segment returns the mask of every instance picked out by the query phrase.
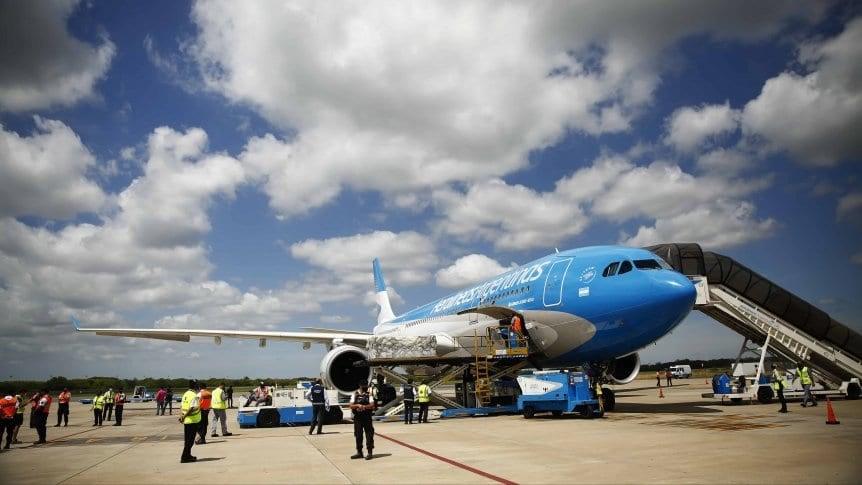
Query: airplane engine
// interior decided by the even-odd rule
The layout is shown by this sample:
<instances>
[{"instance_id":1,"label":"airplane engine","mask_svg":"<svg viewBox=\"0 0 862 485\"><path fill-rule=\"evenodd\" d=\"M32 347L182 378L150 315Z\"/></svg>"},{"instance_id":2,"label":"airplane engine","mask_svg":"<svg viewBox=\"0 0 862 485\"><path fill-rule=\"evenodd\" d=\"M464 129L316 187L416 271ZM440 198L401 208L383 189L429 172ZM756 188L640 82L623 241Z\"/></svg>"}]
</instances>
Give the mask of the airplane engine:
<instances>
[{"instance_id":1,"label":"airplane engine","mask_svg":"<svg viewBox=\"0 0 862 485\"><path fill-rule=\"evenodd\" d=\"M610 363L606 376L608 378L616 384L626 384L634 380L638 374L640 366L639 356L636 352L616 359Z\"/></svg>"},{"instance_id":2,"label":"airplane engine","mask_svg":"<svg viewBox=\"0 0 862 485\"><path fill-rule=\"evenodd\" d=\"M321 376L327 385L345 394L351 393L358 388L358 381L369 381L371 376L371 370L369 366L353 366L355 362L367 360L369 356L366 350L351 345L344 345L333 348L325 355L321 363Z\"/></svg>"}]
</instances>

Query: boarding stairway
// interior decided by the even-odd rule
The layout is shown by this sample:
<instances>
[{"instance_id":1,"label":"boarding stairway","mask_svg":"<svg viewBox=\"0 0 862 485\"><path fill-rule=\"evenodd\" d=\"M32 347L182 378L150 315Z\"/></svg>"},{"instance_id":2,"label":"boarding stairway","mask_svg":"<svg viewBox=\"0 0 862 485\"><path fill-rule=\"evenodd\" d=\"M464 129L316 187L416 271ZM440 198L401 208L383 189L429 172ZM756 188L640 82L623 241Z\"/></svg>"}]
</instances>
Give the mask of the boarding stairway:
<instances>
[{"instance_id":1,"label":"boarding stairway","mask_svg":"<svg viewBox=\"0 0 862 485\"><path fill-rule=\"evenodd\" d=\"M764 345L769 336L769 351L791 362L804 361L817 372L818 379L836 387L846 380L862 377L862 336L834 319L824 312L727 256L703 251L698 244L664 244L645 248L661 257L677 270L690 277L698 290L695 308L759 345Z\"/></svg>"}]
</instances>

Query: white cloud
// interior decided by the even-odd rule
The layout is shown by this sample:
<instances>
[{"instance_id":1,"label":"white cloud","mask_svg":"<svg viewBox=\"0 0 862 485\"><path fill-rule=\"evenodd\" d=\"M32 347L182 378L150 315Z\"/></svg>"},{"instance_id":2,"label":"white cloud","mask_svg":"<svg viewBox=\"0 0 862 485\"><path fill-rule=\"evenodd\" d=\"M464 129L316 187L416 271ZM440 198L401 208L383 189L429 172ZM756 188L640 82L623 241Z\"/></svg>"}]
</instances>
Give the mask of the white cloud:
<instances>
[{"instance_id":1,"label":"white cloud","mask_svg":"<svg viewBox=\"0 0 862 485\"><path fill-rule=\"evenodd\" d=\"M862 18L849 22L843 33L827 41L809 44L801 50L800 58L812 71L807 75L785 72L767 81L758 97L747 104L743 114L743 127L746 133L764 137L780 149L787 150L801 164L811 166L833 166L843 161L859 159L862 155L862 137L858 137L858 128L862 123L862 59L858 47L862 42Z\"/></svg>"},{"instance_id":2,"label":"white cloud","mask_svg":"<svg viewBox=\"0 0 862 485\"><path fill-rule=\"evenodd\" d=\"M0 44L0 64L3 68L0 72L0 111L11 111L16 112L49 108L56 105L71 105L83 99L94 97L94 85L105 76L116 51L116 47L105 35L98 46L87 44L70 35L65 23L80 2L76 0L58 0L54 1L13 1L0 3L0 30L3 34L3 40Z\"/></svg>"},{"instance_id":3,"label":"white cloud","mask_svg":"<svg viewBox=\"0 0 862 485\"><path fill-rule=\"evenodd\" d=\"M743 9L723 4L704 6L681 1L666 9L645 2L632 5L596 2L543 3L457 2L396 3L371 1L353 5L314 3L251 4L237 10L231 1L196 3L191 16L201 31L192 43L182 47L200 67L205 85L233 101L251 106L269 121L296 136L284 141L271 136L252 139L241 158L262 184L275 211L286 218L332 202L345 189L381 191L401 202L403 192L439 188L453 182L473 182L506 175L527 166L531 151L550 146L571 130L597 135L625 131L641 110L648 106L660 80L656 71L663 49L686 36L702 33L726 39L754 41L777 32L791 18L818 18L824 7L802 3L765 2Z\"/></svg>"},{"instance_id":4,"label":"white cloud","mask_svg":"<svg viewBox=\"0 0 862 485\"><path fill-rule=\"evenodd\" d=\"M435 205L445 218L436 223L437 230L465 241L491 240L497 248L510 250L540 247L550 248L556 242L581 233L587 225L587 219L578 206L555 193L540 193L521 185L509 185L498 178L471 185L465 194L453 189L440 189L432 195Z\"/></svg>"},{"instance_id":5,"label":"white cloud","mask_svg":"<svg viewBox=\"0 0 862 485\"><path fill-rule=\"evenodd\" d=\"M679 109L673 113L667 123L667 133L665 142L681 152L690 153L702 147L714 138L731 133L737 129L739 122L739 112L730 108L727 102L723 105L713 105L696 108L687 107Z\"/></svg>"},{"instance_id":6,"label":"white cloud","mask_svg":"<svg viewBox=\"0 0 862 485\"><path fill-rule=\"evenodd\" d=\"M503 266L495 260L484 255L476 254L472 254L460 258L450 266L437 271L435 276L437 285L441 287L450 288L455 288L464 287L487 279L503 273L508 270L518 265L513 265L508 268Z\"/></svg>"},{"instance_id":7,"label":"white cloud","mask_svg":"<svg viewBox=\"0 0 862 485\"><path fill-rule=\"evenodd\" d=\"M21 137L16 132L6 131L0 124L0 217L37 216L47 218L69 219L82 212L98 212L107 201L107 197L100 187L86 177L87 171L97 165L96 160L74 132L62 122L43 119L37 116L35 120L36 131L31 137Z\"/></svg>"},{"instance_id":8,"label":"white cloud","mask_svg":"<svg viewBox=\"0 0 862 485\"><path fill-rule=\"evenodd\" d=\"M366 285L371 288L373 277L371 262L374 257L379 258L384 275L387 284L413 285L423 283L430 279L430 270L437 262L436 250L433 241L426 236L412 231L397 233L386 231L379 231L371 233L320 240L307 240L291 245L290 250L292 257L304 260L311 264L328 270L340 280L356 285Z\"/></svg>"},{"instance_id":9,"label":"white cloud","mask_svg":"<svg viewBox=\"0 0 862 485\"><path fill-rule=\"evenodd\" d=\"M837 207L837 218L839 221L843 221L858 225L862 228L862 192L852 192L840 198Z\"/></svg>"}]
</instances>

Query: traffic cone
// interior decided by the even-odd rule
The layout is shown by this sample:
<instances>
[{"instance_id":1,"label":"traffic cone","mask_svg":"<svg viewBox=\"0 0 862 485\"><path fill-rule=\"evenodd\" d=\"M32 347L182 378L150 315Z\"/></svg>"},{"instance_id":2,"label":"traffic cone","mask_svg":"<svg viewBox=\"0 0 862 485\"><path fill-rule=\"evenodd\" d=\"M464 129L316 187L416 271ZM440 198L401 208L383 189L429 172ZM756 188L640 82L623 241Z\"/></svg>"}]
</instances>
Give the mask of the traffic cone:
<instances>
[{"instance_id":1,"label":"traffic cone","mask_svg":"<svg viewBox=\"0 0 862 485\"><path fill-rule=\"evenodd\" d=\"M827 419L826 424L838 425L841 422L837 420L833 411L829 397L827 395Z\"/></svg>"},{"instance_id":2,"label":"traffic cone","mask_svg":"<svg viewBox=\"0 0 862 485\"><path fill-rule=\"evenodd\" d=\"M661 387L659 387L659 395L658 397L660 398L664 398L663 392Z\"/></svg>"}]
</instances>

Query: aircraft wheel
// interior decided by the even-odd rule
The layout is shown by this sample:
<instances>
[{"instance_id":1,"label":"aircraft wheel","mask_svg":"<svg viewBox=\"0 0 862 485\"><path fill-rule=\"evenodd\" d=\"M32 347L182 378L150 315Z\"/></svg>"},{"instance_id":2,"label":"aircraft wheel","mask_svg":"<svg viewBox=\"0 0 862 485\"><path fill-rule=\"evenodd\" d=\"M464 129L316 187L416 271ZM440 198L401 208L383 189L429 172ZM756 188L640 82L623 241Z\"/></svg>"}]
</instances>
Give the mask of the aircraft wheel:
<instances>
[{"instance_id":1,"label":"aircraft wheel","mask_svg":"<svg viewBox=\"0 0 862 485\"><path fill-rule=\"evenodd\" d=\"M531 406L526 406L523 411L523 415L525 419L530 419L534 417L535 413L535 409Z\"/></svg>"},{"instance_id":2,"label":"aircraft wheel","mask_svg":"<svg viewBox=\"0 0 862 485\"><path fill-rule=\"evenodd\" d=\"M602 387L602 394L603 404L604 410L609 412L614 410L615 406L615 396L614 391L606 387Z\"/></svg>"},{"instance_id":3,"label":"aircraft wheel","mask_svg":"<svg viewBox=\"0 0 862 485\"><path fill-rule=\"evenodd\" d=\"M552 411L552 416L556 418L558 418L562 416L563 412L559 410L554 410L556 411Z\"/></svg>"},{"instance_id":4,"label":"aircraft wheel","mask_svg":"<svg viewBox=\"0 0 862 485\"><path fill-rule=\"evenodd\" d=\"M257 426L261 428L265 428L278 427L280 424L280 419L279 415L278 410L274 409L262 409L258 414L257 422Z\"/></svg>"},{"instance_id":5,"label":"aircraft wheel","mask_svg":"<svg viewBox=\"0 0 862 485\"><path fill-rule=\"evenodd\" d=\"M848 385L847 390L847 396L846 394L847 399L854 400L859 399L862 394L862 389L860 389L860 384L853 382Z\"/></svg>"},{"instance_id":6,"label":"aircraft wheel","mask_svg":"<svg viewBox=\"0 0 862 485\"><path fill-rule=\"evenodd\" d=\"M771 387L763 386L758 387L757 397L758 401L763 404L768 404L772 402L774 396L774 392Z\"/></svg>"}]
</instances>

